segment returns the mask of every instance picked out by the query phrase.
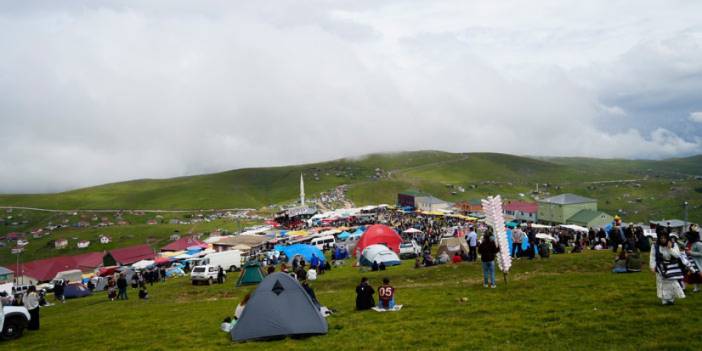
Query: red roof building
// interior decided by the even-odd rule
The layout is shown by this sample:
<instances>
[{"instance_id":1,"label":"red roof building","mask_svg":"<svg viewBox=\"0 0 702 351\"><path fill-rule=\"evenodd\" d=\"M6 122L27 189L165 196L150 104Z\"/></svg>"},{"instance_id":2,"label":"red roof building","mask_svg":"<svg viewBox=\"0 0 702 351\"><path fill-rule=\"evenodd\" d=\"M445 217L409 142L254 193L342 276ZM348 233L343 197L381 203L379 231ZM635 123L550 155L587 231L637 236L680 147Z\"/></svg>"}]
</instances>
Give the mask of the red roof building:
<instances>
[{"instance_id":1,"label":"red roof building","mask_svg":"<svg viewBox=\"0 0 702 351\"><path fill-rule=\"evenodd\" d=\"M537 203L521 201L509 201L503 205L503 214L512 216L516 219L535 222L537 219L539 204Z\"/></svg>"},{"instance_id":2,"label":"red roof building","mask_svg":"<svg viewBox=\"0 0 702 351\"><path fill-rule=\"evenodd\" d=\"M90 272L102 265L103 252L93 252L75 256L63 256L44 259L28 262L21 264L19 268L19 272L15 272L15 276L20 277L24 277L35 282L51 281L57 273L68 270L79 269L84 272ZM18 267L10 267L16 270Z\"/></svg>"},{"instance_id":3,"label":"red roof building","mask_svg":"<svg viewBox=\"0 0 702 351\"><path fill-rule=\"evenodd\" d=\"M170 243L162 248L161 247L161 251L181 251L193 246L205 247L208 245L198 240L193 237L184 237Z\"/></svg>"},{"instance_id":4,"label":"red roof building","mask_svg":"<svg viewBox=\"0 0 702 351\"><path fill-rule=\"evenodd\" d=\"M156 256L150 245L144 244L135 246L111 250L103 256L103 263L105 266L124 265L129 265L142 260L151 260Z\"/></svg>"}]
</instances>

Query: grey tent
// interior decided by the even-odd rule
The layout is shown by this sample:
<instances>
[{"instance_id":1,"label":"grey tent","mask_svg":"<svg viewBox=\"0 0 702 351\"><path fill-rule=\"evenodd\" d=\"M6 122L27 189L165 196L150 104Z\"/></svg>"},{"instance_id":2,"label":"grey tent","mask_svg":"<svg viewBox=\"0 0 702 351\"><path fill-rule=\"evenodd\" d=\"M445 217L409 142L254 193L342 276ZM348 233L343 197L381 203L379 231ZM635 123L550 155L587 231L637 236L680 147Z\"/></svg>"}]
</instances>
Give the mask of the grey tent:
<instances>
[{"instance_id":1,"label":"grey tent","mask_svg":"<svg viewBox=\"0 0 702 351\"><path fill-rule=\"evenodd\" d=\"M327 322L311 298L297 280L285 273L277 272L269 275L258 285L247 304L240 318L231 331L232 341L243 341L253 339L271 339L294 335L303 335L326 334L328 329Z\"/></svg>"}]
</instances>

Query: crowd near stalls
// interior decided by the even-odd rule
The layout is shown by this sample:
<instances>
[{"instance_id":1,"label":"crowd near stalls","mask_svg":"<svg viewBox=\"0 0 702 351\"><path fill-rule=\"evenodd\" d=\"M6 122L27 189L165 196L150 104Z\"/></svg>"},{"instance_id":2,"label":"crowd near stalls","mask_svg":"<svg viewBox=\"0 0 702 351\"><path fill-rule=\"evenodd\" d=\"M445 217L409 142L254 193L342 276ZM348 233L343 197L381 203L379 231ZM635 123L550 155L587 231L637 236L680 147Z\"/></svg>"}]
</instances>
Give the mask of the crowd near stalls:
<instances>
[{"instance_id":1,"label":"crowd near stalls","mask_svg":"<svg viewBox=\"0 0 702 351\"><path fill-rule=\"evenodd\" d=\"M663 269L674 257L687 261L691 272L702 265L702 245L693 228L681 234L658 223L651 226L624 223L616 216L611 223L594 228L571 224L545 224L517 218L506 223L507 247L499 247L494 234L500 231L489 227L476 208L470 207L472 217L459 209L452 209L420 194L411 198L426 208L380 205L320 212L311 207L295 207L279 213L264 225L248 228L235 235L214 235L204 238L193 236L178 238L157 251L146 244L85 255L61 257L25 263L14 270L14 282L3 303L21 304L31 289L40 306L65 303L66 299L100 293L111 301L133 298L150 299L148 288L172 278L190 275L190 283L226 283L228 275L236 277L228 281L234 286L258 285L252 296L248 295L232 315L222 323L222 328L236 341L304 334L324 334L328 328L324 317L334 312L317 301L312 284L330 270L341 265L352 265L360 271L381 271L402 264L402 258L413 258L414 268L482 260L486 286L496 287L494 275L494 257L507 251L515 259L547 259L554 254L577 254L586 250L612 250L614 272L636 272L641 270L640 252L652 252L652 269L658 273L659 297L667 304L682 295L671 281L684 278L698 289L702 279L677 275ZM394 290L389 281L377 282L379 305L374 307L372 282L363 280L357 288L359 309L398 310L402 305L395 305ZM294 323L280 317L280 313L295 315Z\"/></svg>"}]
</instances>

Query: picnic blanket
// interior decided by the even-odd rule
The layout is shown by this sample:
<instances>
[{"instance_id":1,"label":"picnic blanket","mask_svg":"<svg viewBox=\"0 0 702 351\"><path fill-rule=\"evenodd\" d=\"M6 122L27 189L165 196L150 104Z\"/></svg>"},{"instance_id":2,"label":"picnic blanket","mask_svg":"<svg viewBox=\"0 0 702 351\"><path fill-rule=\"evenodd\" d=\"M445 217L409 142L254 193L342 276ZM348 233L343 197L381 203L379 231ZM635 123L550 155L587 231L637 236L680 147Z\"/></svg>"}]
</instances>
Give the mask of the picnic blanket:
<instances>
[{"instance_id":1,"label":"picnic blanket","mask_svg":"<svg viewBox=\"0 0 702 351\"><path fill-rule=\"evenodd\" d=\"M377 307L373 307L371 308L377 312L392 312L401 310L401 309L403 305L395 305L393 308L389 309L385 309Z\"/></svg>"}]
</instances>

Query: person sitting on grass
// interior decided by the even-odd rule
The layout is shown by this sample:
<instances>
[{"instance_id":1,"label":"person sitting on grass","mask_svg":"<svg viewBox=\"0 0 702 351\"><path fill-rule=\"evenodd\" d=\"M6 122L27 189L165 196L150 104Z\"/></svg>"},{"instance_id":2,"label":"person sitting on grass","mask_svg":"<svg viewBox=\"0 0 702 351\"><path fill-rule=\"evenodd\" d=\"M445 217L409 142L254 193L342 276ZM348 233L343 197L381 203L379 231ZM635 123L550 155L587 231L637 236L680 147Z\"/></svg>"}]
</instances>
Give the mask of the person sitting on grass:
<instances>
[{"instance_id":1,"label":"person sitting on grass","mask_svg":"<svg viewBox=\"0 0 702 351\"><path fill-rule=\"evenodd\" d=\"M138 295L139 299L143 299L144 300L148 299L149 294L145 286L144 286L140 288Z\"/></svg>"},{"instance_id":2,"label":"person sitting on grass","mask_svg":"<svg viewBox=\"0 0 702 351\"><path fill-rule=\"evenodd\" d=\"M615 260L614 267L612 271L614 273L626 273L627 271L627 256L625 251L622 247L622 249L618 256Z\"/></svg>"},{"instance_id":3,"label":"person sitting on grass","mask_svg":"<svg viewBox=\"0 0 702 351\"><path fill-rule=\"evenodd\" d=\"M386 270L386 266L384 262L380 262L378 267L380 271L382 271Z\"/></svg>"},{"instance_id":4,"label":"person sitting on grass","mask_svg":"<svg viewBox=\"0 0 702 351\"><path fill-rule=\"evenodd\" d=\"M374 293L374 289L368 282L368 277L362 277L360 284L356 288L356 309L360 311L361 310L367 310L372 308L376 304L373 297Z\"/></svg>"},{"instance_id":5,"label":"person sitting on grass","mask_svg":"<svg viewBox=\"0 0 702 351\"><path fill-rule=\"evenodd\" d=\"M463 259L462 258L461 253L457 252L453 255L452 259L452 263L457 264L461 262L462 262Z\"/></svg>"},{"instance_id":6,"label":"person sitting on grass","mask_svg":"<svg viewBox=\"0 0 702 351\"><path fill-rule=\"evenodd\" d=\"M641 272L642 263L641 261L640 252L637 247L633 251L627 254L626 263L627 272Z\"/></svg>"},{"instance_id":7,"label":"person sitting on grass","mask_svg":"<svg viewBox=\"0 0 702 351\"><path fill-rule=\"evenodd\" d=\"M444 264L449 262L450 260L450 258L447 252L445 251L443 251L438 257L438 263L440 264Z\"/></svg>"},{"instance_id":8,"label":"person sitting on grass","mask_svg":"<svg viewBox=\"0 0 702 351\"><path fill-rule=\"evenodd\" d=\"M379 269L379 265L377 261L373 261L372 265L371 266L371 270L374 271L378 271Z\"/></svg>"},{"instance_id":9,"label":"person sitting on grass","mask_svg":"<svg viewBox=\"0 0 702 351\"><path fill-rule=\"evenodd\" d=\"M384 309L393 309L395 305L395 301L394 296L395 288L391 286L389 278L385 277L383 280L383 285L378 288L378 295L379 299L378 303L378 307Z\"/></svg>"},{"instance_id":10,"label":"person sitting on grass","mask_svg":"<svg viewBox=\"0 0 702 351\"><path fill-rule=\"evenodd\" d=\"M540 240L538 247L539 256L542 258L548 258L550 257L551 249L549 244L544 240Z\"/></svg>"}]
</instances>

